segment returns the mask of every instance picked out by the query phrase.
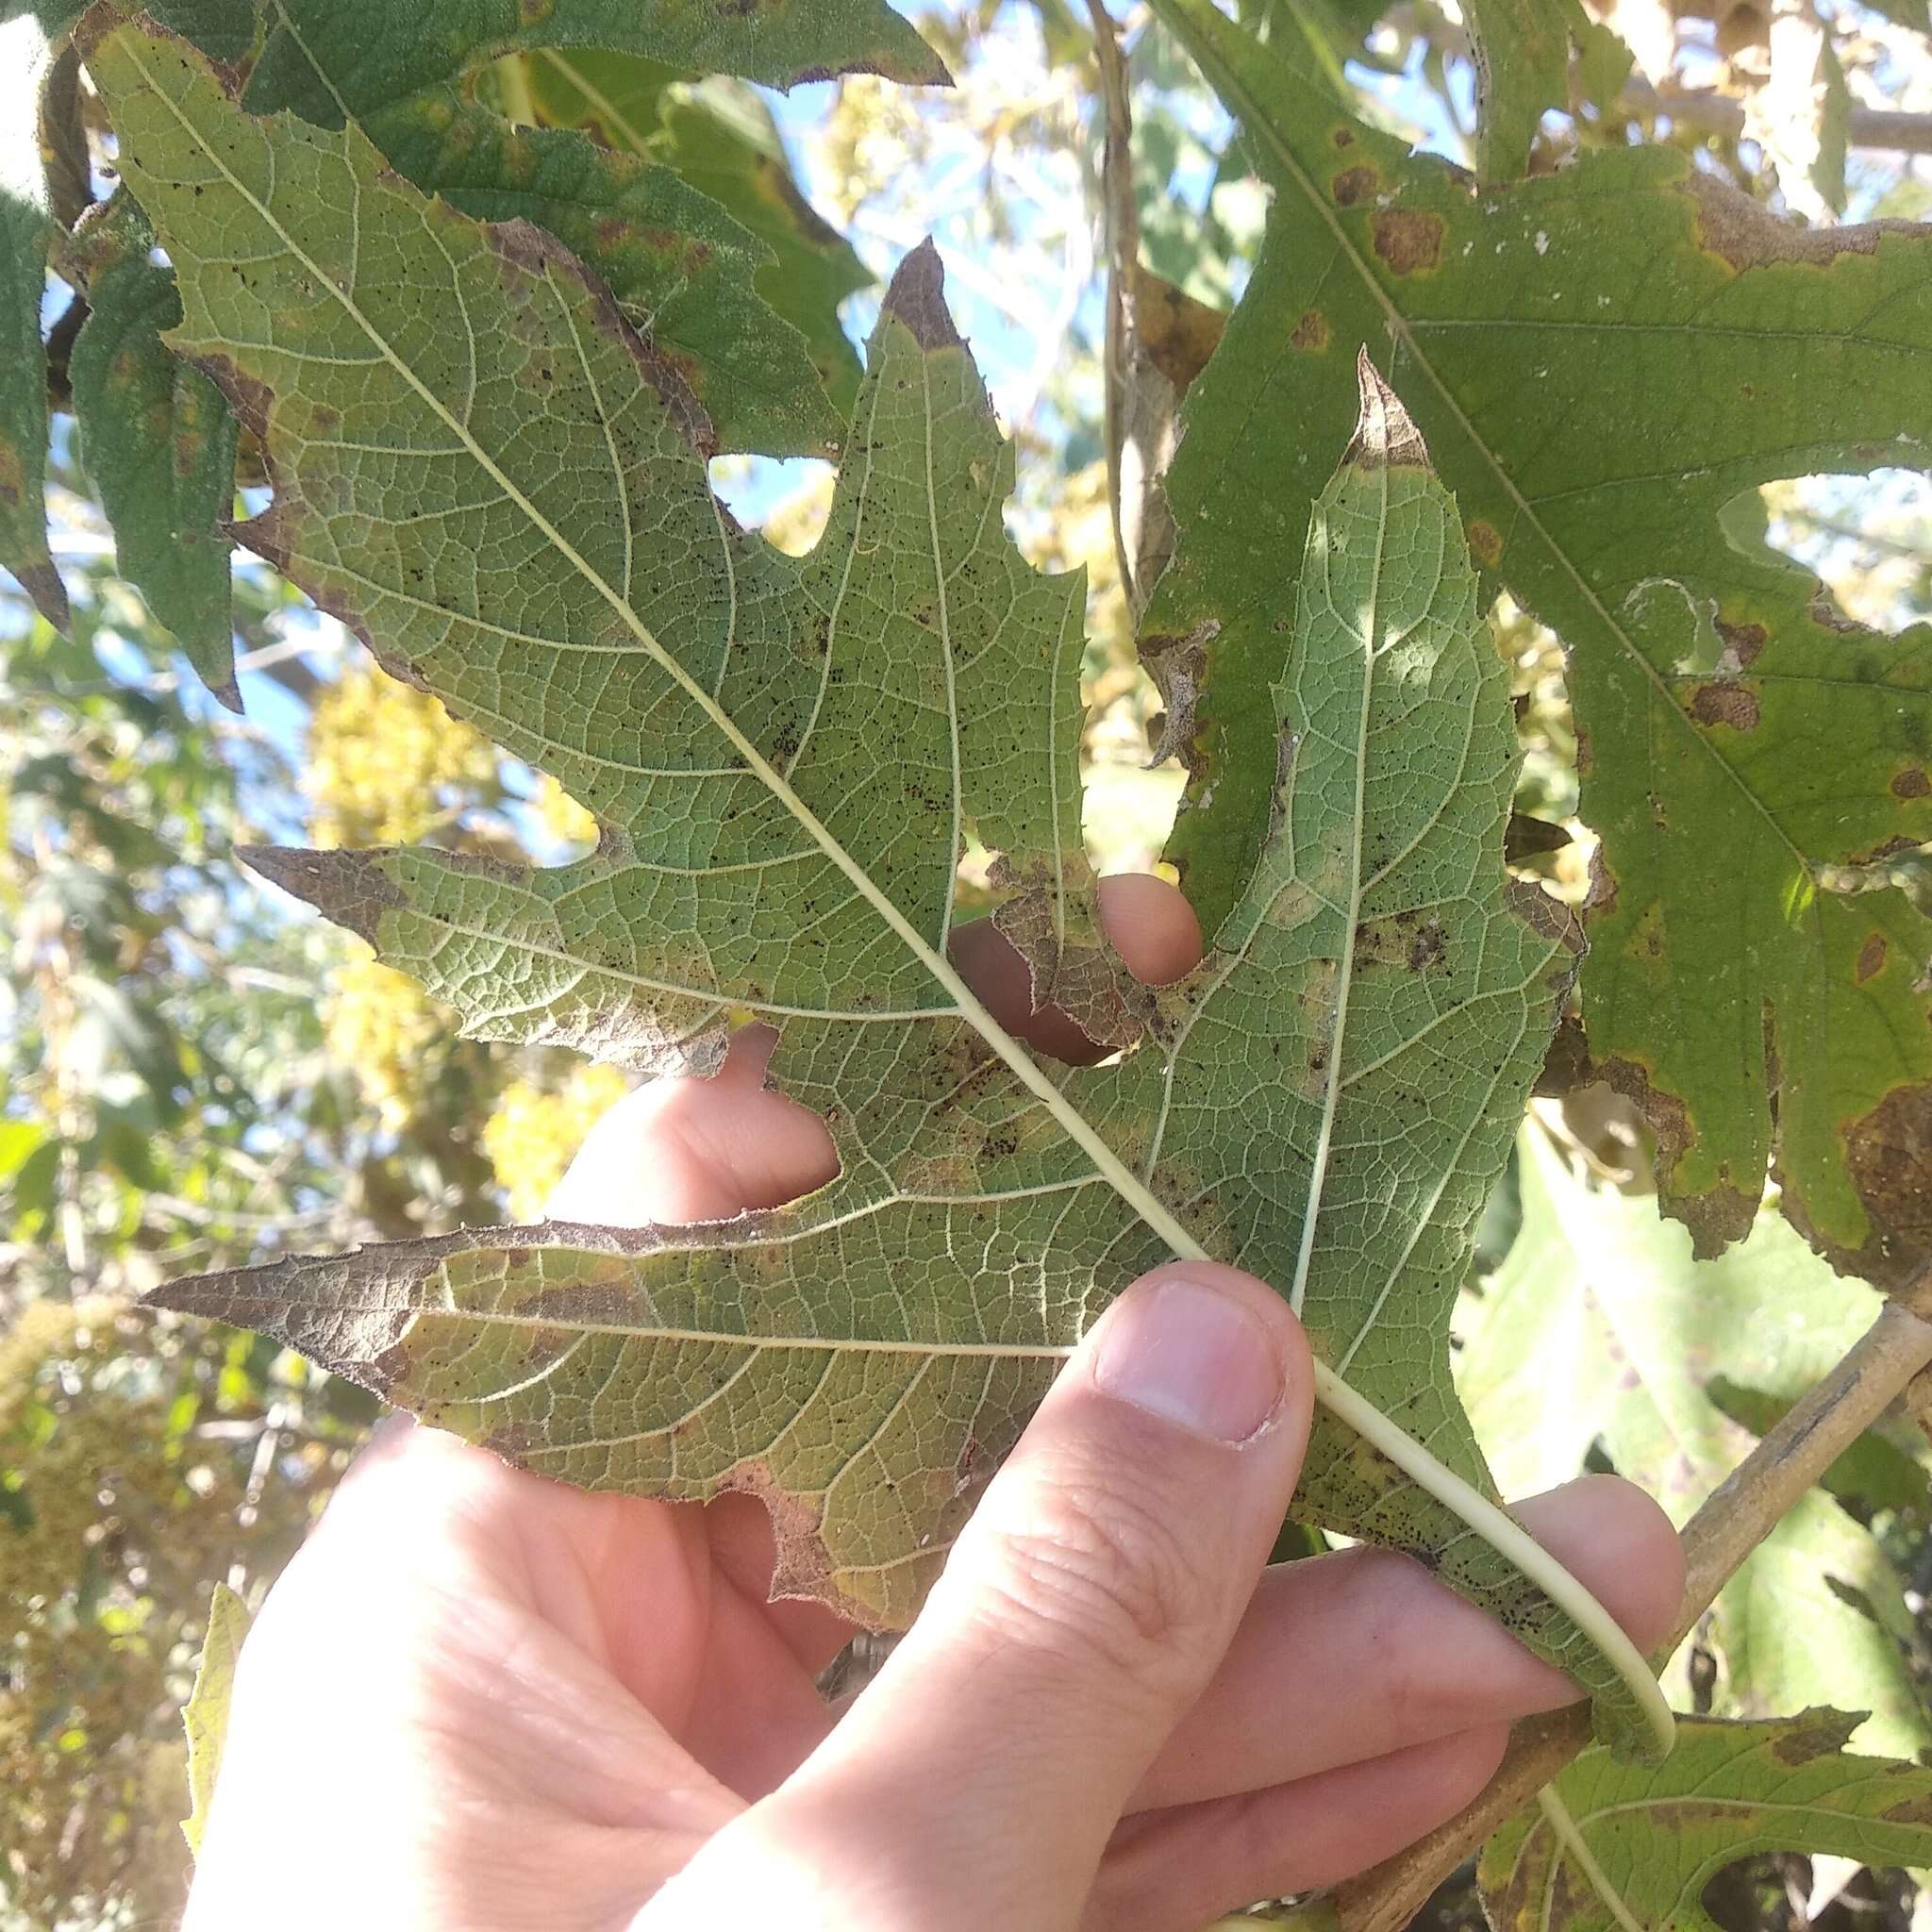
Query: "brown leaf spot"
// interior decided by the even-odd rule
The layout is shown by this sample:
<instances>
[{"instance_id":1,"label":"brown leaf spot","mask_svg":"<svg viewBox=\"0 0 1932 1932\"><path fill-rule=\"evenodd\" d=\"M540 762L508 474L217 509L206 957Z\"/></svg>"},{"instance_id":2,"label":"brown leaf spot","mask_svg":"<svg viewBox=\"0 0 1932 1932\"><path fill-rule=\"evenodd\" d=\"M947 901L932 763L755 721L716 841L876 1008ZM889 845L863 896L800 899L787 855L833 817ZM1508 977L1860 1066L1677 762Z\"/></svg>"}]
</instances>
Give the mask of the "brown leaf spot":
<instances>
[{"instance_id":1,"label":"brown leaf spot","mask_svg":"<svg viewBox=\"0 0 1932 1932\"><path fill-rule=\"evenodd\" d=\"M1715 621L1715 627L1737 670L1748 669L1760 655L1768 640L1768 633L1764 625L1755 623L1730 624L1720 618Z\"/></svg>"},{"instance_id":2,"label":"brown leaf spot","mask_svg":"<svg viewBox=\"0 0 1932 1932\"><path fill-rule=\"evenodd\" d=\"M1185 394L1218 346L1228 318L1221 311L1189 295L1182 290L1136 263L1132 279L1133 323L1141 350L1179 397Z\"/></svg>"},{"instance_id":3,"label":"brown leaf spot","mask_svg":"<svg viewBox=\"0 0 1932 1932\"><path fill-rule=\"evenodd\" d=\"M245 844L236 848L236 857L260 876L315 907L374 945L382 913L407 907L407 897L381 869L375 854L341 850L320 851Z\"/></svg>"},{"instance_id":4,"label":"brown leaf spot","mask_svg":"<svg viewBox=\"0 0 1932 1932\"><path fill-rule=\"evenodd\" d=\"M1932 779L1922 767L1909 766L1894 774L1890 783L1890 790L1895 797L1904 800L1922 798L1932 792Z\"/></svg>"},{"instance_id":5,"label":"brown leaf spot","mask_svg":"<svg viewBox=\"0 0 1932 1932\"><path fill-rule=\"evenodd\" d=\"M1494 525L1484 520L1475 520L1467 526L1467 537L1472 551L1484 567L1494 569L1500 562L1504 547L1501 534Z\"/></svg>"},{"instance_id":6,"label":"brown leaf spot","mask_svg":"<svg viewBox=\"0 0 1932 1932\"><path fill-rule=\"evenodd\" d=\"M1338 149L1345 149L1352 145L1355 138L1353 132L1348 127L1341 127L1334 130L1331 137L1333 145Z\"/></svg>"},{"instance_id":7,"label":"brown leaf spot","mask_svg":"<svg viewBox=\"0 0 1932 1932\"><path fill-rule=\"evenodd\" d=\"M1165 704L1158 737L1153 747L1151 764L1157 767L1177 755L1192 775L1199 776L1206 749L1196 737L1196 711L1207 671L1207 647L1219 633L1220 625L1209 619L1184 638L1151 634L1142 641L1141 656Z\"/></svg>"},{"instance_id":8,"label":"brown leaf spot","mask_svg":"<svg viewBox=\"0 0 1932 1932\"><path fill-rule=\"evenodd\" d=\"M1301 317L1290 336L1291 343L1298 349L1310 352L1322 350L1327 346L1332 337L1332 332L1326 318L1319 309L1308 309Z\"/></svg>"},{"instance_id":9,"label":"brown leaf spot","mask_svg":"<svg viewBox=\"0 0 1932 1932\"><path fill-rule=\"evenodd\" d=\"M1440 263L1444 224L1439 215L1400 209L1379 212L1371 223L1374 250L1398 276L1435 269Z\"/></svg>"},{"instance_id":10,"label":"brown leaf spot","mask_svg":"<svg viewBox=\"0 0 1932 1932\"><path fill-rule=\"evenodd\" d=\"M1588 890L1583 908L1586 916L1607 916L1616 910L1619 897L1619 882L1605 858L1601 841L1591 854ZM1579 733L1579 762L1580 766L1581 735Z\"/></svg>"},{"instance_id":11,"label":"brown leaf spot","mask_svg":"<svg viewBox=\"0 0 1932 1932\"><path fill-rule=\"evenodd\" d=\"M1820 1710L1806 1713L1794 1722L1791 1728L1773 1740L1772 1753L1782 1764L1794 1767L1835 1753L1843 1747L1851 1728L1843 1717L1835 1712Z\"/></svg>"},{"instance_id":12,"label":"brown leaf spot","mask_svg":"<svg viewBox=\"0 0 1932 1932\"><path fill-rule=\"evenodd\" d=\"M1862 984L1874 977L1882 970L1886 960L1888 949L1887 941L1881 934L1874 932L1868 938L1859 951L1856 966L1856 981Z\"/></svg>"},{"instance_id":13,"label":"brown leaf spot","mask_svg":"<svg viewBox=\"0 0 1932 1932\"><path fill-rule=\"evenodd\" d=\"M1903 1801L1885 1809L1880 1815L1885 1822L1903 1824L1923 1825L1932 1824L1932 1793Z\"/></svg>"},{"instance_id":14,"label":"brown leaf spot","mask_svg":"<svg viewBox=\"0 0 1932 1932\"><path fill-rule=\"evenodd\" d=\"M1756 693L1737 684L1719 681L1700 684L1691 696L1690 712L1699 723L1707 726L1722 725L1740 732L1749 732L1756 729L1759 722L1760 707Z\"/></svg>"},{"instance_id":15,"label":"brown leaf spot","mask_svg":"<svg viewBox=\"0 0 1932 1932\"><path fill-rule=\"evenodd\" d=\"M1337 205L1342 207L1354 206L1374 192L1379 187L1379 175L1373 166L1362 164L1342 171L1331 181L1331 195Z\"/></svg>"},{"instance_id":16,"label":"brown leaf spot","mask_svg":"<svg viewBox=\"0 0 1932 1932\"><path fill-rule=\"evenodd\" d=\"M1859 1252L1857 1271L1883 1288L1902 1287L1922 1269L1932 1247L1932 1090L1920 1086L1895 1088L1876 1108L1852 1124L1846 1135L1847 1163L1854 1185L1876 1231Z\"/></svg>"},{"instance_id":17,"label":"brown leaf spot","mask_svg":"<svg viewBox=\"0 0 1932 1932\"><path fill-rule=\"evenodd\" d=\"M1812 599L1807 608L1811 619L1820 628L1840 636L1854 636L1865 634L1865 626L1838 609L1828 594L1820 594Z\"/></svg>"},{"instance_id":18,"label":"brown leaf spot","mask_svg":"<svg viewBox=\"0 0 1932 1932\"><path fill-rule=\"evenodd\" d=\"M0 440L0 504L10 508L17 508L24 501L26 486L25 468L17 452L9 442Z\"/></svg>"},{"instance_id":19,"label":"brown leaf spot","mask_svg":"<svg viewBox=\"0 0 1932 1932\"><path fill-rule=\"evenodd\" d=\"M1824 267L1843 254L1874 254L1884 232L1916 232L1918 225L1902 221L1886 221L1815 229L1794 220L1781 219L1735 188L1706 174L1692 172L1686 176L1681 190L1695 202L1698 243L1740 272L1774 262L1807 263Z\"/></svg>"},{"instance_id":20,"label":"brown leaf spot","mask_svg":"<svg viewBox=\"0 0 1932 1932\"><path fill-rule=\"evenodd\" d=\"M1441 921L1430 919L1420 924L1407 948L1407 964L1411 971L1419 973L1425 972L1442 961L1446 952L1446 935Z\"/></svg>"}]
</instances>

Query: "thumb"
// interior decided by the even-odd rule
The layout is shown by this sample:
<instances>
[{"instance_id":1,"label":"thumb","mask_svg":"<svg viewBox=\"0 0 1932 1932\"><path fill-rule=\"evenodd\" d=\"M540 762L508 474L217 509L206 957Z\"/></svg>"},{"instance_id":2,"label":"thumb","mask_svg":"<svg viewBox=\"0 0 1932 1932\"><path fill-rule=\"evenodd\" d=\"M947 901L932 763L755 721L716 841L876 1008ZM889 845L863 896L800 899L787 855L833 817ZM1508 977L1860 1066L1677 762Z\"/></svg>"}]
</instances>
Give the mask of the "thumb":
<instances>
[{"instance_id":1,"label":"thumb","mask_svg":"<svg viewBox=\"0 0 1932 1932\"><path fill-rule=\"evenodd\" d=\"M842 1866L876 1909L865 1923L894 1925L916 1897L925 1925L938 1900L954 1899L962 1924L1073 1925L1128 1796L1218 1667L1254 1590L1299 1475L1312 1408L1312 1374L1303 1331L1279 1296L1255 1278L1209 1262L1176 1262L1145 1276L1107 1311L1064 1370L969 1523L918 1622L832 1736L775 1800L784 1812L798 1807L813 1840Z\"/></svg>"}]
</instances>

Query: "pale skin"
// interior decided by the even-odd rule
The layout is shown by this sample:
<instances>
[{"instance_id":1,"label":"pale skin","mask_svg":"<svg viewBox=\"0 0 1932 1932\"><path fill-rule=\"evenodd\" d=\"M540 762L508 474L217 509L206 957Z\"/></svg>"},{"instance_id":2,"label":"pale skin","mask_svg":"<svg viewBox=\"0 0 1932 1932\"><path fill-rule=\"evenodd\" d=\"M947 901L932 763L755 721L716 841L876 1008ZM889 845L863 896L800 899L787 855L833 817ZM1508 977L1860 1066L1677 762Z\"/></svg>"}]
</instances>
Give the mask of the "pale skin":
<instances>
[{"instance_id":1,"label":"pale skin","mask_svg":"<svg viewBox=\"0 0 1932 1932\"><path fill-rule=\"evenodd\" d=\"M434 1927L440 1932L696 1932L741 1926L801 1932L1187 1932L1253 1899L1324 1886L1394 1853L1472 1800L1500 1760L1510 1719L1574 1700L1575 1688L1405 1557L1363 1548L1265 1569L1299 1472L1312 1404L1306 1341L1279 1295L1231 1267L1173 1262L1126 1291L1089 1334L985 1496L912 1631L849 1709L835 1718L813 1682L853 1633L820 1605L767 1599L773 1543L762 1506L740 1494L700 1507L580 1492L517 1470L445 1434L393 1422L381 1429L263 1607L239 1666L225 1757L183 1932L255 1926L270 1898L284 1928ZM837 1170L823 1124L766 1083L771 1036L752 1028L714 1079L654 1082L601 1122L552 1204L560 1216L632 1224L713 1218L804 1193ZM1520 1506L1521 1520L1589 1585L1641 1646L1664 1635L1683 1584L1678 1543L1654 1503L1616 1478L1590 1478ZM1129 967L1150 982L1176 977L1199 952L1191 914L1159 880L1107 881L1102 914ZM1025 1016L1024 973L991 930L964 930L955 958L999 1017L1070 1058L1082 1044L1061 1015Z\"/></svg>"}]
</instances>

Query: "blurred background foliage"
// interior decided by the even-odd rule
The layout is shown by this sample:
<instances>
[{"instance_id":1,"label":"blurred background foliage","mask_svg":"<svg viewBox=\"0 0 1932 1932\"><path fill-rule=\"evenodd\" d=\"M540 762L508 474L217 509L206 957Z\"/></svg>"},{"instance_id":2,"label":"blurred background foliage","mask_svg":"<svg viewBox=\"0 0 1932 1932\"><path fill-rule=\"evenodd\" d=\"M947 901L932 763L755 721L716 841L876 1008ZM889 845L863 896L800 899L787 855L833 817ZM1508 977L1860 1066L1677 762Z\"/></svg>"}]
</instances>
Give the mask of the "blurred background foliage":
<instances>
[{"instance_id":1,"label":"blurred background foliage","mask_svg":"<svg viewBox=\"0 0 1932 1932\"><path fill-rule=\"evenodd\" d=\"M61 422L50 483L75 622L64 640L0 580L0 1927L172 1924L186 1874L180 1709L215 1581L258 1602L373 1420L367 1398L257 1339L131 1311L131 1299L167 1275L300 1249L533 1215L624 1077L561 1055L466 1043L420 989L234 864L249 841L355 845L417 841L552 864L586 849L595 828L577 803L376 667L352 640L244 556L235 561L241 716L216 707L112 562L112 544ZM929 231L1021 462L1010 525L1037 564L1089 571L1089 838L1105 871L1153 866L1174 810L1179 775L1148 764L1159 701L1134 661L1108 498L1099 74L1085 0L957 0L913 12L958 84L924 93L863 76L774 96L603 54L505 59L475 82L514 119L576 126L686 173L775 248L759 291L804 330L830 393L848 399L885 273ZM1593 1089L1536 1103L1519 1167L1492 1208L1458 1327L1466 1393L1500 1470L1532 1486L1614 1465L1678 1503L1788 1406L1857 1310L1777 1223L1707 1272L1649 1208L1644 1140L1621 1102ZM1588 0L1607 36L1575 74L1574 112L1546 117L1535 166L1604 143L1671 142L1768 203L1814 222L1932 213L1932 47L1924 0ZM1686 1707L1737 1714L1863 1701L1881 1713L1865 1748L1932 1754L1924 1437L1903 1423L1874 1433L1718 1607L1674 1669ZM1239 296L1264 208L1220 107L1141 7L1116 4L1134 85L1136 195L1145 267L1220 308ZM1239 0L1257 32L1302 36L1338 89L1418 144L1470 159L1474 80L1455 0ZM1886 628L1932 613L1932 494L1915 475L1792 479L1762 492L1771 539L1819 571L1847 611ZM1576 818L1575 747L1555 640L1506 601L1492 622L1514 675L1526 753L1510 859L1573 899L1587 890L1591 834ZM1909 1878L1793 1857L1728 1874L1708 1903L1725 1926L1932 1924ZM721 458L716 478L740 515L794 552L814 541L830 495L824 463ZM76 316L51 284L47 318L53 402ZM1755 1314L1724 1324L1710 1310L1748 1278ZM1473 1924L1469 1892L1450 1890L1426 1923ZM1894 860L1916 885L1924 854Z\"/></svg>"}]
</instances>

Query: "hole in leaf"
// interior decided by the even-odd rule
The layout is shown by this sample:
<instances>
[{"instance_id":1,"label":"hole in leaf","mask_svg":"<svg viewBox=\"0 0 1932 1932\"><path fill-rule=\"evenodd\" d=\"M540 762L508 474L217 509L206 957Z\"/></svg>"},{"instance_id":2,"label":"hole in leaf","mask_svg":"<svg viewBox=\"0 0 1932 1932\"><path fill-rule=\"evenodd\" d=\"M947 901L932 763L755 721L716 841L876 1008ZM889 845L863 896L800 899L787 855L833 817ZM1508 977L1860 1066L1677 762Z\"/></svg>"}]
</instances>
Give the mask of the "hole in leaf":
<instances>
[{"instance_id":1,"label":"hole in leaf","mask_svg":"<svg viewBox=\"0 0 1932 1932\"><path fill-rule=\"evenodd\" d=\"M1757 492L1764 518L1763 541L1823 580L1839 613L1882 633L1895 633L1932 616L1932 478L1918 471L1883 467L1864 475L1814 475L1766 484ZM1742 549L1732 515L1726 514L1726 528ZM1748 497L1742 500L1744 514L1756 514Z\"/></svg>"}]
</instances>

